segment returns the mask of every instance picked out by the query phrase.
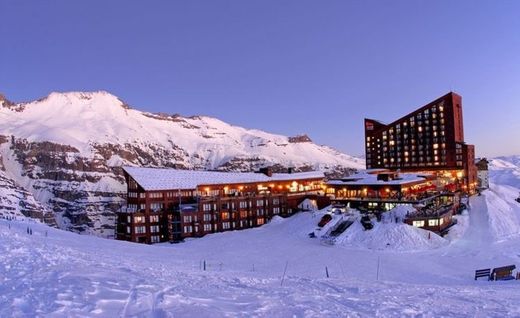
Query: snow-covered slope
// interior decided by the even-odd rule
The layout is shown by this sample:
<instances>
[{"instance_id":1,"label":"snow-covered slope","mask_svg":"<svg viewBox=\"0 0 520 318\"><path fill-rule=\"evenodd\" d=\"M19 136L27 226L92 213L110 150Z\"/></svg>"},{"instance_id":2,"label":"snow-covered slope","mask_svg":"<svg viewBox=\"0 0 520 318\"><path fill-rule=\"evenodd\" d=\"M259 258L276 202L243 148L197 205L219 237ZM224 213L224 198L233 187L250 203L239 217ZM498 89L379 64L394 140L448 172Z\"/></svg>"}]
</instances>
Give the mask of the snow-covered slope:
<instances>
[{"instance_id":1,"label":"snow-covered slope","mask_svg":"<svg viewBox=\"0 0 520 318\"><path fill-rule=\"evenodd\" d=\"M270 223L260 228L214 234L180 244L145 245L97 238L49 228L31 221L0 221L0 254L6 256L0 258L0 317L52 316L113 317L519 317L518 301L520 294L517 281L490 282L473 278L475 269L494 267L520 263L518 252L520 238L497 239L490 235L487 220L504 217L495 209L488 190L482 196L470 198L469 225L461 238L435 248L407 251L390 249L380 250L355 242L336 245L325 245L307 235L320 219L309 212L301 213L287 219L276 218ZM384 231L362 234L398 242L402 238L386 235ZM380 224L391 231L396 224ZM424 241L418 240L415 246L425 247ZM27 235L27 226L33 230L33 235ZM404 244L414 244L405 238ZM490 194L501 197L499 192Z\"/></svg>"},{"instance_id":2,"label":"snow-covered slope","mask_svg":"<svg viewBox=\"0 0 520 318\"><path fill-rule=\"evenodd\" d=\"M494 158L490 161L489 170L490 178L497 184L513 186L513 187L520 188L520 155L515 156L507 156Z\"/></svg>"},{"instance_id":3,"label":"snow-covered slope","mask_svg":"<svg viewBox=\"0 0 520 318\"><path fill-rule=\"evenodd\" d=\"M0 151L7 175L27 190L56 213L58 223L63 227L110 237L113 233L114 212L124 203L123 195L125 188L121 165L172 167L184 169L217 169L225 171L249 171L268 165L280 170L291 166L297 171L322 170L327 173L341 174L356 169L364 168L364 161L339 152L329 147L316 145L306 136L289 137L233 126L214 118L201 116L185 117L178 115L152 114L132 109L118 98L106 92L73 92L69 93L52 93L47 97L30 103L12 103L0 95Z\"/></svg>"}]
</instances>

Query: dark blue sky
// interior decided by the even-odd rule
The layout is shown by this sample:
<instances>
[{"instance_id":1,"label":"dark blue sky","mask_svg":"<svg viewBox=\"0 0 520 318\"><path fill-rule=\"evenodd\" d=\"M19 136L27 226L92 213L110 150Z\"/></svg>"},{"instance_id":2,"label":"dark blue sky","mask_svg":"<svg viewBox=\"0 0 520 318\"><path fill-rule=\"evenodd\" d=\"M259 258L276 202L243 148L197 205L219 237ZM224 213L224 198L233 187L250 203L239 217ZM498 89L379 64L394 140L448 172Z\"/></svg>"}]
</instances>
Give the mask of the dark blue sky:
<instances>
[{"instance_id":1,"label":"dark blue sky","mask_svg":"<svg viewBox=\"0 0 520 318\"><path fill-rule=\"evenodd\" d=\"M46 1L0 0L0 91L13 101L26 101L46 96L50 91L107 90L140 110L188 115L202 114L214 116L233 124L289 135L307 132L315 142L330 145L354 155L363 153L363 117L391 121L452 90L463 96L466 142L476 144L477 155L491 156L520 153L520 1L201 1Z\"/></svg>"}]
</instances>

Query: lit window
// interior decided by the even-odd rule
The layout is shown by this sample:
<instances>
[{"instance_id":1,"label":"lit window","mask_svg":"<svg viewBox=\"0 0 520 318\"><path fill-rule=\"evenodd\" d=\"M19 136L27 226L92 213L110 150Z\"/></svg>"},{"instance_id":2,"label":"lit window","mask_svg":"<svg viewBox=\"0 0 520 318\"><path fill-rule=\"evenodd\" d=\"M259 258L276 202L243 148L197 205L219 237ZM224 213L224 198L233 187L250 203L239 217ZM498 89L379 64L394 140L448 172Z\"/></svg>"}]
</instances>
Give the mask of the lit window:
<instances>
[{"instance_id":1,"label":"lit window","mask_svg":"<svg viewBox=\"0 0 520 318\"><path fill-rule=\"evenodd\" d=\"M437 219L431 219L433 220L428 220L428 225L431 226L438 226L439 224L439 220Z\"/></svg>"},{"instance_id":2,"label":"lit window","mask_svg":"<svg viewBox=\"0 0 520 318\"><path fill-rule=\"evenodd\" d=\"M425 223L425 221L423 220L419 221L413 221L412 225L416 227L424 227Z\"/></svg>"}]
</instances>

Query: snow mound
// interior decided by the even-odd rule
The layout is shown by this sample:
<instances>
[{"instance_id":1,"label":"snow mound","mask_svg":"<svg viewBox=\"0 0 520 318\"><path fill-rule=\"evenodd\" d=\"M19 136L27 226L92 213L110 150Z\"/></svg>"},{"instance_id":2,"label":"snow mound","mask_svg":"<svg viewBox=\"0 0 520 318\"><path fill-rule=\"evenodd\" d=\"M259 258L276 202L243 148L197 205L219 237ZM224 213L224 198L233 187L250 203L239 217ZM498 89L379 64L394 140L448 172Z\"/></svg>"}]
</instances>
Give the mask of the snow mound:
<instances>
[{"instance_id":1,"label":"snow mound","mask_svg":"<svg viewBox=\"0 0 520 318\"><path fill-rule=\"evenodd\" d=\"M366 231L360 222L356 222L347 229L346 234L343 238L342 244L353 246L360 248L364 248L376 250L388 250L409 251L426 250L438 248L447 245L448 241L434 233L402 223L395 223L391 222L387 223L378 222L374 222L374 228Z\"/></svg>"},{"instance_id":2,"label":"snow mound","mask_svg":"<svg viewBox=\"0 0 520 318\"><path fill-rule=\"evenodd\" d=\"M266 226L277 224L279 224L284 223L285 219L281 217L276 215L276 216L273 217Z\"/></svg>"},{"instance_id":3,"label":"snow mound","mask_svg":"<svg viewBox=\"0 0 520 318\"><path fill-rule=\"evenodd\" d=\"M335 239L335 243L344 247L355 247L360 249L381 250L414 251L435 249L447 245L449 241L432 232L411 226L402 222L408 212L412 210L412 205L400 205L395 208L387 212L383 213L381 223L373 220L374 228L370 230L365 230L360 221L360 216L358 211L354 211L358 216L356 221L346 230ZM325 225L320 231L315 231L316 236L320 237L328 232L329 228L341 221L341 215L334 214L330 222ZM328 207L315 213L315 221L314 228L321 218L328 211ZM396 223L396 217L398 222Z\"/></svg>"}]
</instances>

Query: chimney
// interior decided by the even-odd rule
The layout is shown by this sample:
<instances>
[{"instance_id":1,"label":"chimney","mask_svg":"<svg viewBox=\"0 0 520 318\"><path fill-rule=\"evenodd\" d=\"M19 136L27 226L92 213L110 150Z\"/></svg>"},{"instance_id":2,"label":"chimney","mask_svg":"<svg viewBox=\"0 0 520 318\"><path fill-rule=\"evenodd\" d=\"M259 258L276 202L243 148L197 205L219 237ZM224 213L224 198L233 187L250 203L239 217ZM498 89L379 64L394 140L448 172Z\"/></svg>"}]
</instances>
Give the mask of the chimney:
<instances>
[{"instance_id":1,"label":"chimney","mask_svg":"<svg viewBox=\"0 0 520 318\"><path fill-rule=\"evenodd\" d=\"M272 173L272 168L270 167L259 168L259 173L262 173L269 177L272 177L273 171Z\"/></svg>"}]
</instances>

